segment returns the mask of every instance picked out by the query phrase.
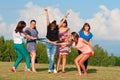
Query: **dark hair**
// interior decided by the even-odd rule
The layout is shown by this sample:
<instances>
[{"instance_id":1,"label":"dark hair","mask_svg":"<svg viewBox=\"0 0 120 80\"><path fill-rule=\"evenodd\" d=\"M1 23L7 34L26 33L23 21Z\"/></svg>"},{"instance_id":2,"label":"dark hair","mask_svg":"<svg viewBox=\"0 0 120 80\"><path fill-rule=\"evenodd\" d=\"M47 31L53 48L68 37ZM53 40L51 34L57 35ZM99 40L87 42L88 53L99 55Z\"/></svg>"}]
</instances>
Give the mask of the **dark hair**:
<instances>
[{"instance_id":1,"label":"dark hair","mask_svg":"<svg viewBox=\"0 0 120 80\"><path fill-rule=\"evenodd\" d=\"M68 24L67 21L66 19L63 23L67 24L66 25L67 28ZM63 21L63 20L64 19L60 20Z\"/></svg>"},{"instance_id":2,"label":"dark hair","mask_svg":"<svg viewBox=\"0 0 120 80\"><path fill-rule=\"evenodd\" d=\"M35 24L36 22L36 20L31 20L30 23L34 22ZM36 29L36 25L33 29L35 29L38 35L38 30Z\"/></svg>"},{"instance_id":3,"label":"dark hair","mask_svg":"<svg viewBox=\"0 0 120 80\"><path fill-rule=\"evenodd\" d=\"M17 32L22 33L23 33L23 28L26 27L26 23L23 21L19 21L15 30L16 34Z\"/></svg>"},{"instance_id":4,"label":"dark hair","mask_svg":"<svg viewBox=\"0 0 120 80\"><path fill-rule=\"evenodd\" d=\"M79 36L76 32L72 32L71 34L74 38L74 40L73 41L75 42L75 46L78 42Z\"/></svg>"},{"instance_id":5,"label":"dark hair","mask_svg":"<svg viewBox=\"0 0 120 80\"><path fill-rule=\"evenodd\" d=\"M90 32L90 28L91 30L89 23L85 23L82 28L81 30L84 31L85 26L88 26L89 27L88 32Z\"/></svg>"},{"instance_id":6,"label":"dark hair","mask_svg":"<svg viewBox=\"0 0 120 80\"><path fill-rule=\"evenodd\" d=\"M57 20L53 20L50 24L50 28L52 25L57 26L56 21Z\"/></svg>"}]
</instances>

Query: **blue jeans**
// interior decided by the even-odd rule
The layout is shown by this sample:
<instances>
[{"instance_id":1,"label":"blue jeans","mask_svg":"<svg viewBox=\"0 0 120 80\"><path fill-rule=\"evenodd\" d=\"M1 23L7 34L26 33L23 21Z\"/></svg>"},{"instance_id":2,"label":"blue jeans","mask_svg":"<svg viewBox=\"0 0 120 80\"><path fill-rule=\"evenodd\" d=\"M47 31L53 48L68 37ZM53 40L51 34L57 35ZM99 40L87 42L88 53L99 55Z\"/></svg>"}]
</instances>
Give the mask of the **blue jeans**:
<instances>
[{"instance_id":1,"label":"blue jeans","mask_svg":"<svg viewBox=\"0 0 120 80\"><path fill-rule=\"evenodd\" d=\"M49 65L48 70L53 70L54 68L54 56L56 52L56 45L52 44L47 42L46 45L47 50L47 54L49 61Z\"/></svg>"}]
</instances>

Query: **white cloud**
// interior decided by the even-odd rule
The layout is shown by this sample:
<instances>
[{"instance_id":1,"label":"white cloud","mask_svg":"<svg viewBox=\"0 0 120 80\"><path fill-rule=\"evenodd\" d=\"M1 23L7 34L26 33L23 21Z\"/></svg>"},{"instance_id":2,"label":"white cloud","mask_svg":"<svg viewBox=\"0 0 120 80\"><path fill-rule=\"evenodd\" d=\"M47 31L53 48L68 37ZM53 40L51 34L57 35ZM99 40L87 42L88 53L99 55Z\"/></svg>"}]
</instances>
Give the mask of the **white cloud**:
<instances>
[{"instance_id":1,"label":"white cloud","mask_svg":"<svg viewBox=\"0 0 120 80\"><path fill-rule=\"evenodd\" d=\"M120 26L119 22L120 16L120 9L115 8L117 9L110 10L105 6L103 5L101 5L99 6L100 10L99 12L95 13L93 17L85 20L81 18L80 19L80 14L79 12L75 12L72 10L70 10L70 14L67 20L68 22L68 26L70 27L71 31L75 31L78 32L82 27L85 22L88 22L91 26L91 30L94 36L94 39L104 40L102 39L109 40L120 40L120 30L119 32ZM26 4L24 9L20 10L20 19L19 17L18 22L19 20L23 20L27 22L27 26L29 27L29 24L30 20L35 19L37 22L37 28L39 32L40 36L44 36L45 38L46 32L46 22L45 13L43 9L44 8L40 6L32 3L33 2L30 2ZM60 10L59 8L52 7L48 6L47 9L48 7L49 13L50 21L55 20L57 20L57 23L59 23L61 19L62 19L64 15ZM7 25L8 26L5 22L2 22L2 17L0 17L1 22L0 23L0 29L2 29L2 32L0 32L0 35L3 31L6 32L9 34L13 34L11 33L13 29L13 26L16 26L14 25L10 25L9 28L12 28L9 32L8 29ZM1 27L2 26L4 27Z\"/></svg>"},{"instance_id":2,"label":"white cloud","mask_svg":"<svg viewBox=\"0 0 120 80\"><path fill-rule=\"evenodd\" d=\"M119 38L120 34L120 30L119 32L120 26L119 22L120 16L120 9L115 9L111 10L111 11L106 8L106 7L102 5L103 6L100 6L101 11L95 14L93 18L91 19L86 20L91 24L92 28L92 32L94 33L95 38L101 40L99 39L114 40L120 40L120 36Z\"/></svg>"},{"instance_id":3,"label":"white cloud","mask_svg":"<svg viewBox=\"0 0 120 80\"><path fill-rule=\"evenodd\" d=\"M15 24L12 24L8 25L1 16L0 18L0 36L4 36L6 40L7 39L11 39L12 37L12 32L15 26Z\"/></svg>"},{"instance_id":4,"label":"white cloud","mask_svg":"<svg viewBox=\"0 0 120 80\"><path fill-rule=\"evenodd\" d=\"M21 10L20 13L21 18L20 17L20 21L21 19L24 20L29 24L30 20L35 19L37 22L37 28L41 36L42 35L46 35L46 22L45 13L43 7L41 7L37 5L33 5L33 4L34 3L30 2L26 4L25 9ZM71 10L70 11L71 13L70 14L67 20L68 20L68 24L72 31L77 31L75 30L79 31L80 30L80 26L84 25L83 24L83 20L81 19L79 19L79 13L75 12ZM65 15L57 8L51 7L47 7L49 12L50 21L55 20L57 21L58 24L63 17Z\"/></svg>"},{"instance_id":5,"label":"white cloud","mask_svg":"<svg viewBox=\"0 0 120 80\"><path fill-rule=\"evenodd\" d=\"M0 15L0 21L4 20L3 19Z\"/></svg>"}]
</instances>

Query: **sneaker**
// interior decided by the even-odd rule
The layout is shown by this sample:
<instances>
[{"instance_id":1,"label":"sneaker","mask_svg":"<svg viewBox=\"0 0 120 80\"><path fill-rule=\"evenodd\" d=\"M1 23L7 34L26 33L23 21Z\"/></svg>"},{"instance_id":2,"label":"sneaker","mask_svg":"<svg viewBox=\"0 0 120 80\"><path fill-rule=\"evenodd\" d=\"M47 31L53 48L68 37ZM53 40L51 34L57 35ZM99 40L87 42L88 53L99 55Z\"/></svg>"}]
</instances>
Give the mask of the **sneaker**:
<instances>
[{"instance_id":1,"label":"sneaker","mask_svg":"<svg viewBox=\"0 0 120 80\"><path fill-rule=\"evenodd\" d=\"M14 67L10 70L13 72L16 72L16 69Z\"/></svg>"},{"instance_id":2,"label":"sneaker","mask_svg":"<svg viewBox=\"0 0 120 80\"><path fill-rule=\"evenodd\" d=\"M57 70L55 69L52 71L55 73L57 73Z\"/></svg>"},{"instance_id":3,"label":"sneaker","mask_svg":"<svg viewBox=\"0 0 120 80\"><path fill-rule=\"evenodd\" d=\"M51 73L53 71L49 70L48 69L48 73Z\"/></svg>"}]
</instances>

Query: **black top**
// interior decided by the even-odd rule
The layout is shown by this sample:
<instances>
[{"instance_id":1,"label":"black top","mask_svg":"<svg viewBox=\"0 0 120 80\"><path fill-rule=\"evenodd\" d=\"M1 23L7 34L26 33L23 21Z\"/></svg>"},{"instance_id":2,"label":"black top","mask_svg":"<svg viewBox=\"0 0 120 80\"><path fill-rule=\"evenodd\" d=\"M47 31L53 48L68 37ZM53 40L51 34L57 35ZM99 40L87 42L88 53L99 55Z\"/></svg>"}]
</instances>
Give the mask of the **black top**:
<instances>
[{"instance_id":1,"label":"black top","mask_svg":"<svg viewBox=\"0 0 120 80\"><path fill-rule=\"evenodd\" d=\"M52 31L49 24L47 27L47 36L46 34L47 39L49 39L51 41L55 41L59 40L58 33L59 33L59 29L57 25L56 28L53 30Z\"/></svg>"}]
</instances>

